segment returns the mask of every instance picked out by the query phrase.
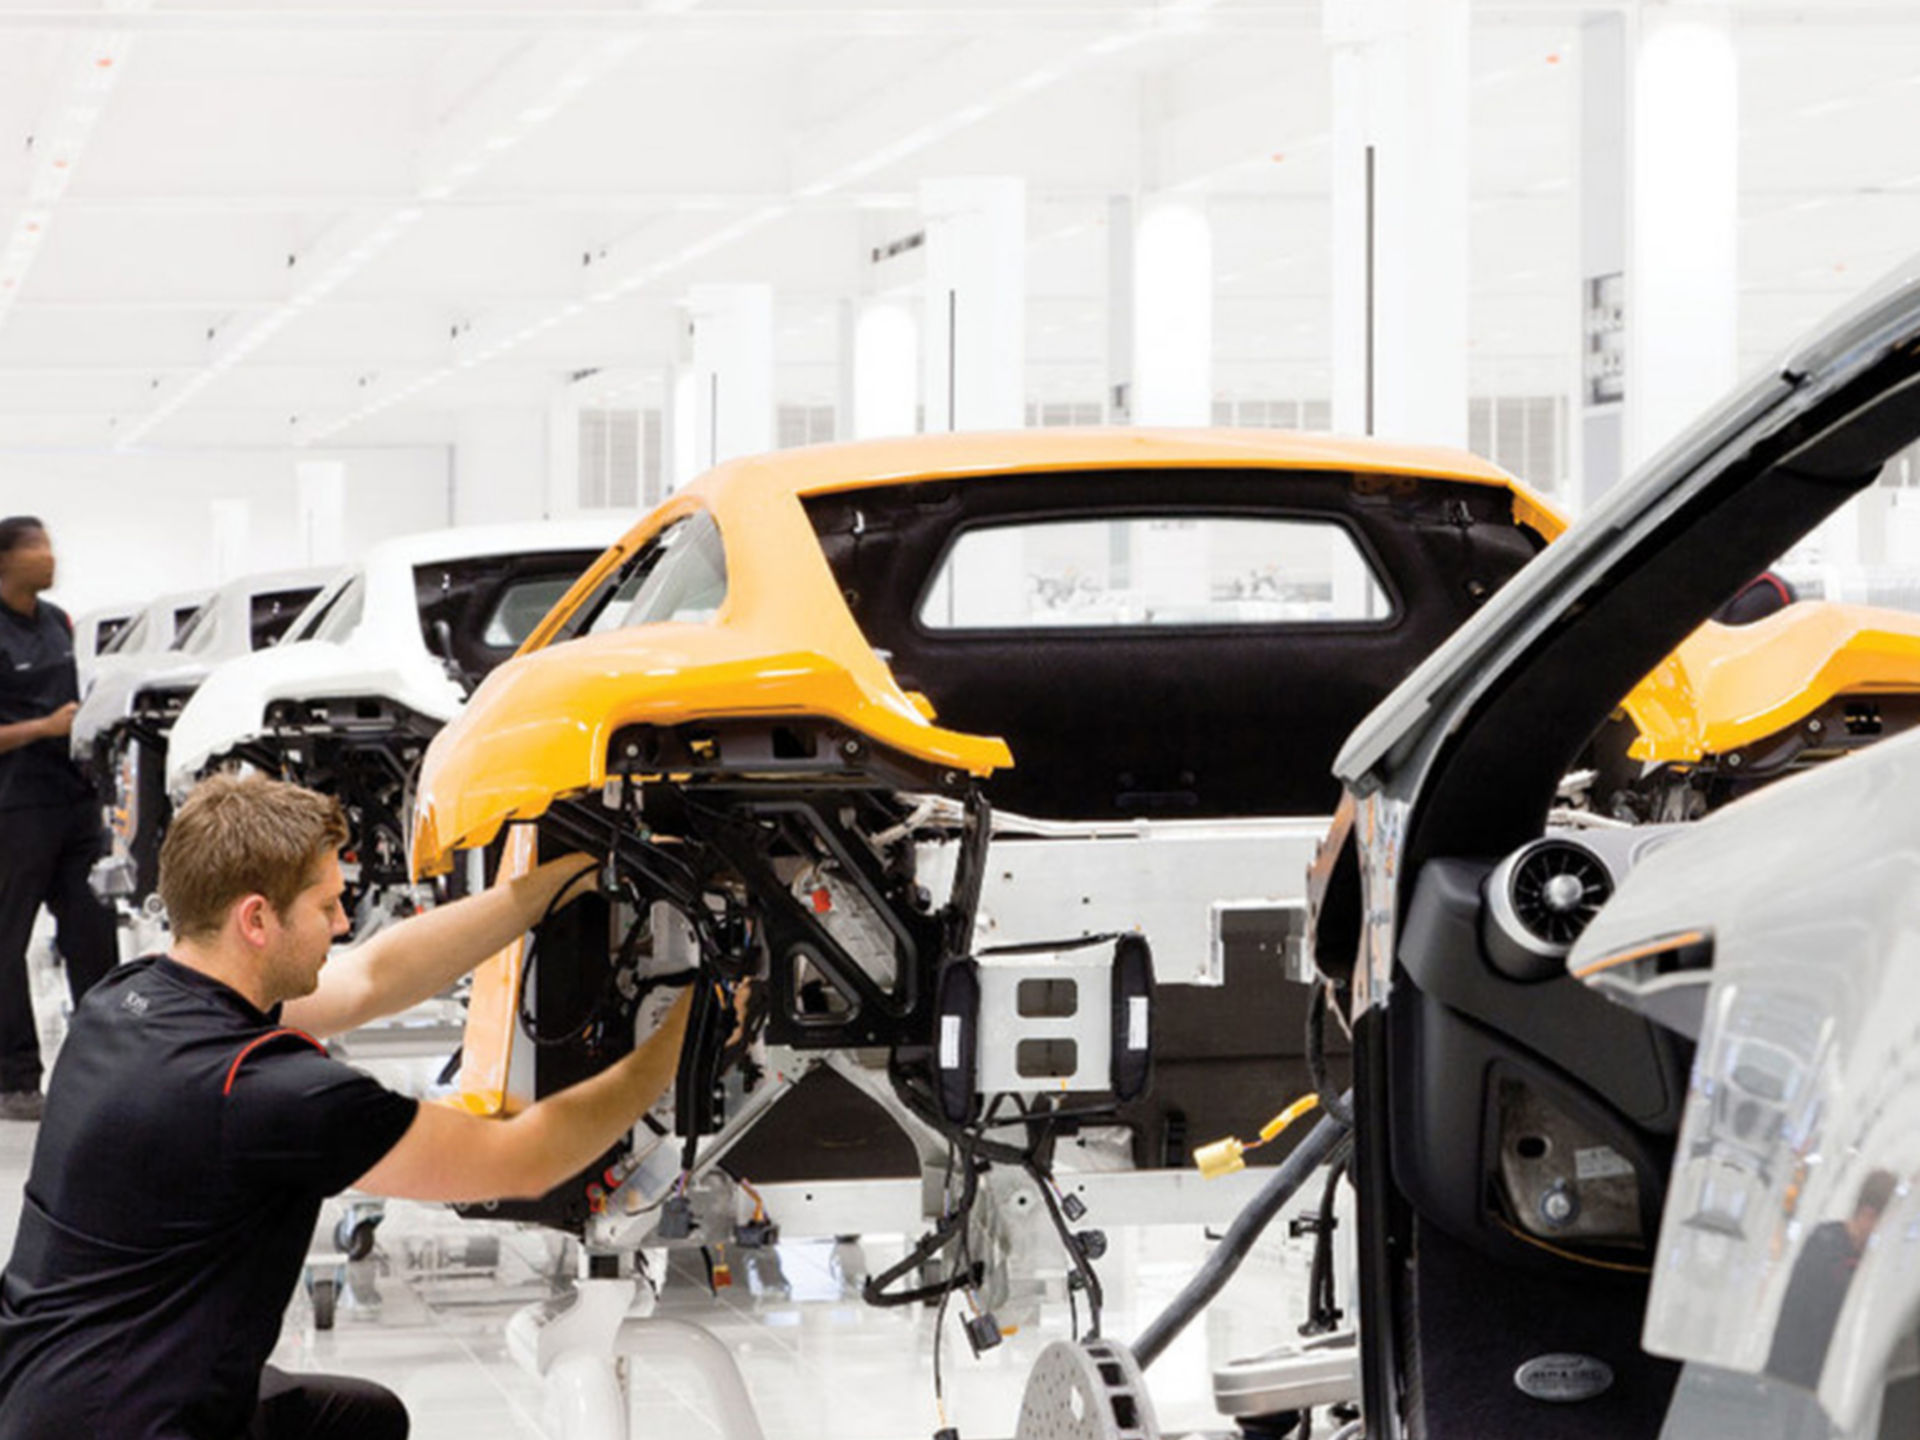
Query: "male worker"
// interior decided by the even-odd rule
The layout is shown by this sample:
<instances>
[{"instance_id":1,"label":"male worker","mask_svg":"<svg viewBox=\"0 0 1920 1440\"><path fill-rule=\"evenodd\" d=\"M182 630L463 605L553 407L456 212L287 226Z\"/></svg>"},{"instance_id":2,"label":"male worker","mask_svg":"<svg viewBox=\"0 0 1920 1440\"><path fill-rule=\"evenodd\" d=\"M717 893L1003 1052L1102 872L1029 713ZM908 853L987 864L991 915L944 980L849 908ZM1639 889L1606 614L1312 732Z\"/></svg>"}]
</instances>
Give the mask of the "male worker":
<instances>
[{"instance_id":1,"label":"male worker","mask_svg":"<svg viewBox=\"0 0 1920 1440\"><path fill-rule=\"evenodd\" d=\"M1814 1227L1806 1237L1789 1277L1765 1370L1768 1375L1817 1391L1845 1299L1872 1235L1898 1192L1898 1177L1884 1169L1874 1169L1865 1176L1857 1192L1854 1210L1846 1220L1831 1220Z\"/></svg>"},{"instance_id":2,"label":"male worker","mask_svg":"<svg viewBox=\"0 0 1920 1440\"><path fill-rule=\"evenodd\" d=\"M26 962L32 926L43 903L51 910L74 1004L118 959L114 920L87 885L89 869L101 851L101 823L97 796L70 756L68 739L79 696L70 619L40 595L55 582L55 558L46 528L33 516L0 518L0 1119L35 1120L41 1115L41 1063Z\"/></svg>"},{"instance_id":3,"label":"male worker","mask_svg":"<svg viewBox=\"0 0 1920 1440\"><path fill-rule=\"evenodd\" d=\"M374 1194L456 1202L542 1194L591 1163L656 1102L673 1078L686 1022L685 995L650 1039L607 1070L501 1121L404 1098L326 1054L315 1040L430 997L592 878L587 856L558 859L519 879L388 928L329 961L330 943L346 929L338 854L347 832L336 800L262 777L215 776L199 785L177 812L160 854L159 888L176 937L172 953L128 963L95 988L78 1009L51 1083L13 1256L0 1280L0 1439L238 1440L244 1436L397 1440L408 1432L404 1406L378 1385L263 1371L304 1262L322 1199L351 1185Z\"/></svg>"}]
</instances>

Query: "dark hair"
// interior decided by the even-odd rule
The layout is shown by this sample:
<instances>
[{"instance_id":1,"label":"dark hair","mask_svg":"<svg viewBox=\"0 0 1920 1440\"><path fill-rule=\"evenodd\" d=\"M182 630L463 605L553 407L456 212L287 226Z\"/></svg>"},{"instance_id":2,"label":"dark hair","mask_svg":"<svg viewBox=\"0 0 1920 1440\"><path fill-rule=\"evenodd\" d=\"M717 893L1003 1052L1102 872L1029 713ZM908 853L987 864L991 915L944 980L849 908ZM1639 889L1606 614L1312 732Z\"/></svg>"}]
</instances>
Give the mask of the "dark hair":
<instances>
[{"instance_id":1,"label":"dark hair","mask_svg":"<svg viewBox=\"0 0 1920 1440\"><path fill-rule=\"evenodd\" d=\"M1883 1169L1877 1169L1869 1173L1862 1184L1856 1202L1856 1210L1871 1210L1875 1212L1884 1212L1894 1197L1898 1186L1898 1177Z\"/></svg>"},{"instance_id":2,"label":"dark hair","mask_svg":"<svg viewBox=\"0 0 1920 1440\"><path fill-rule=\"evenodd\" d=\"M0 519L0 556L9 553L32 532L45 533L46 527L38 517L26 515L17 515Z\"/></svg>"}]
</instances>

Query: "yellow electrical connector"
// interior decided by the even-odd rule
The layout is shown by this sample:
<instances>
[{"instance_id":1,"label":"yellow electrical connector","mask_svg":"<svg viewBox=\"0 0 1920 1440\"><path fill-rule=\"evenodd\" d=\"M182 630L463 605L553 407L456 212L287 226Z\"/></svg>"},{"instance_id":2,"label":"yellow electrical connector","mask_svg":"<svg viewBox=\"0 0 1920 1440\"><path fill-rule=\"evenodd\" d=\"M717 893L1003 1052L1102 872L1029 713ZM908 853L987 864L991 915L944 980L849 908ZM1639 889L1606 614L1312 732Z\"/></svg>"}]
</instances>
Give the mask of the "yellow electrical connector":
<instances>
[{"instance_id":1,"label":"yellow electrical connector","mask_svg":"<svg viewBox=\"0 0 1920 1440\"><path fill-rule=\"evenodd\" d=\"M1261 1129L1259 1143L1264 1144L1275 1138L1299 1118L1318 1106L1319 1099L1317 1094L1310 1093L1297 1099Z\"/></svg>"},{"instance_id":2,"label":"yellow electrical connector","mask_svg":"<svg viewBox=\"0 0 1920 1440\"><path fill-rule=\"evenodd\" d=\"M1244 1153L1270 1142L1283 1132L1296 1120L1316 1107L1319 1102L1317 1094L1308 1094L1297 1099L1261 1128L1258 1139L1252 1142L1244 1142L1233 1136L1198 1148L1193 1153L1194 1162L1204 1179L1213 1179L1245 1168Z\"/></svg>"},{"instance_id":3,"label":"yellow electrical connector","mask_svg":"<svg viewBox=\"0 0 1920 1440\"><path fill-rule=\"evenodd\" d=\"M1234 1136L1197 1148L1193 1153L1194 1162L1204 1179L1213 1179L1245 1168L1244 1153L1246 1146Z\"/></svg>"}]
</instances>

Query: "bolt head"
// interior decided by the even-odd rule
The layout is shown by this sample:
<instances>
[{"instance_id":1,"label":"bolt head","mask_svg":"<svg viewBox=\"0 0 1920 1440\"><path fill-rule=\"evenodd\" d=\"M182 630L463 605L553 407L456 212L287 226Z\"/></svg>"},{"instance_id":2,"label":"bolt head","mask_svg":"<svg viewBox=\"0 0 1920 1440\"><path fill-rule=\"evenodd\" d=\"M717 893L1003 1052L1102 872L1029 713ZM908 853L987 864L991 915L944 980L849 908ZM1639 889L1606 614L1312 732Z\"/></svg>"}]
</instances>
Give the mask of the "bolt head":
<instances>
[{"instance_id":1,"label":"bolt head","mask_svg":"<svg viewBox=\"0 0 1920 1440\"><path fill-rule=\"evenodd\" d=\"M1542 1195L1539 1208L1543 1219L1551 1225L1559 1226L1567 1224L1575 1217L1577 1206L1572 1194L1562 1185L1555 1185Z\"/></svg>"}]
</instances>

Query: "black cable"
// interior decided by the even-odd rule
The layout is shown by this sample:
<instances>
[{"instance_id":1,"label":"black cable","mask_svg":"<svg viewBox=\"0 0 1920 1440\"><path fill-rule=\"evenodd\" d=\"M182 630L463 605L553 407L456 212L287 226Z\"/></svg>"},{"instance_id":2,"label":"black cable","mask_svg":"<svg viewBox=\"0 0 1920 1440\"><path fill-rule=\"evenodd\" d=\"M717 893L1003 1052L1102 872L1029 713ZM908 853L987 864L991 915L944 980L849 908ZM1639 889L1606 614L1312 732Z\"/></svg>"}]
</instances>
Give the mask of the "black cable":
<instances>
[{"instance_id":1,"label":"black cable","mask_svg":"<svg viewBox=\"0 0 1920 1440\"><path fill-rule=\"evenodd\" d=\"M933 1332L933 1382L936 1407L941 1414L944 1427L944 1396L942 1370L942 1360L944 1325L954 1286L940 1292Z\"/></svg>"},{"instance_id":2,"label":"black cable","mask_svg":"<svg viewBox=\"0 0 1920 1440\"><path fill-rule=\"evenodd\" d=\"M945 1319L954 1287L941 1290L933 1331L933 1380L935 1401L943 1429L946 1427L942 1365L942 1357ZM949 1138L946 1170L942 1187L943 1210L950 1215L953 1211L951 1192L954 1172L958 1157L958 1146ZM962 1259L970 1266L970 1249L962 1224ZM971 1171L971 1156L964 1162Z\"/></svg>"},{"instance_id":3,"label":"black cable","mask_svg":"<svg viewBox=\"0 0 1920 1440\"><path fill-rule=\"evenodd\" d=\"M1352 1146L1350 1135L1330 1161L1315 1224L1315 1241L1309 1276L1309 1309L1307 1322L1299 1328L1302 1335L1314 1337L1336 1331L1342 1316L1337 1306L1333 1270L1333 1238L1337 1222L1335 1215L1338 1184L1347 1173L1351 1160Z\"/></svg>"},{"instance_id":4,"label":"black cable","mask_svg":"<svg viewBox=\"0 0 1920 1440\"><path fill-rule=\"evenodd\" d=\"M985 1267L977 1263L958 1266L948 1276L905 1291L891 1291L888 1287L910 1271L925 1265L961 1238L979 1188L977 1166L962 1150L962 1192L958 1202L949 1206L946 1212L897 1264L864 1282L862 1293L865 1302L878 1308L894 1308L937 1298L956 1289L979 1285Z\"/></svg>"},{"instance_id":5,"label":"black cable","mask_svg":"<svg viewBox=\"0 0 1920 1440\"><path fill-rule=\"evenodd\" d=\"M1078 1237L1072 1232L1049 1183L1049 1176L1036 1162L1029 1160L1026 1165L1027 1172L1039 1188L1043 1202L1065 1249L1074 1272L1079 1278L1089 1302L1089 1326L1086 1339L1099 1339L1104 1298L1100 1281Z\"/></svg>"},{"instance_id":6,"label":"black cable","mask_svg":"<svg viewBox=\"0 0 1920 1440\"><path fill-rule=\"evenodd\" d=\"M682 1172L689 1176L697 1165L699 1141L713 1086L716 1080L727 1033L714 1034L723 1013L731 1014L730 997L720 992L718 981L711 985L696 980L677 1083L682 1087L676 1096L677 1118L684 1133L682 1149Z\"/></svg>"},{"instance_id":7,"label":"black cable","mask_svg":"<svg viewBox=\"0 0 1920 1440\"><path fill-rule=\"evenodd\" d=\"M959 1216L958 1233L959 1253L964 1273L973 1277L970 1288L979 1286L984 1280L985 1265L977 1261L973 1251L971 1215L973 1196L969 1195L965 1212ZM960 1161L971 1173L978 1174L973 1144L969 1143L958 1151ZM948 1175L943 1183L943 1195L949 1192L956 1149L950 1142ZM969 1295L977 1310L977 1296Z\"/></svg>"},{"instance_id":8,"label":"black cable","mask_svg":"<svg viewBox=\"0 0 1920 1440\"><path fill-rule=\"evenodd\" d=\"M1332 1116L1323 1117L1275 1170L1252 1201L1235 1218L1212 1255L1170 1304L1146 1328L1131 1348L1143 1369L1151 1365L1196 1315L1206 1307L1232 1277L1261 1233L1319 1166L1330 1158L1347 1134Z\"/></svg>"},{"instance_id":9,"label":"black cable","mask_svg":"<svg viewBox=\"0 0 1920 1440\"><path fill-rule=\"evenodd\" d=\"M579 1024L560 1036L542 1035L538 1020L527 1005L530 982L539 953L538 933L552 918L568 894L581 878L598 875L601 866L596 865L579 871L562 885L550 899L540 918L529 932L518 979L515 1010L518 1022L522 1030L536 1047L557 1047L578 1041L597 1022L620 967L616 965L610 969L607 982ZM635 941L631 930L622 947L622 961L628 959L627 950ZM636 916L635 930L641 921Z\"/></svg>"},{"instance_id":10,"label":"black cable","mask_svg":"<svg viewBox=\"0 0 1920 1440\"><path fill-rule=\"evenodd\" d=\"M1305 1056L1310 1078L1324 1113L1345 1131L1353 1128L1354 1117L1350 1102L1333 1090L1328 1074L1325 1049L1325 1031L1329 999L1330 981L1313 984L1306 1017Z\"/></svg>"}]
</instances>

